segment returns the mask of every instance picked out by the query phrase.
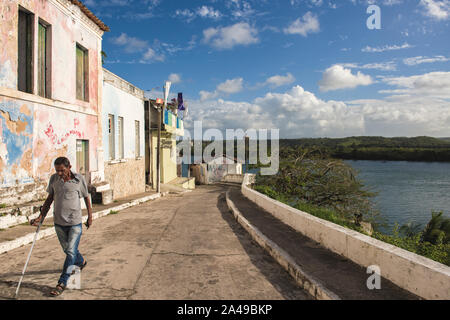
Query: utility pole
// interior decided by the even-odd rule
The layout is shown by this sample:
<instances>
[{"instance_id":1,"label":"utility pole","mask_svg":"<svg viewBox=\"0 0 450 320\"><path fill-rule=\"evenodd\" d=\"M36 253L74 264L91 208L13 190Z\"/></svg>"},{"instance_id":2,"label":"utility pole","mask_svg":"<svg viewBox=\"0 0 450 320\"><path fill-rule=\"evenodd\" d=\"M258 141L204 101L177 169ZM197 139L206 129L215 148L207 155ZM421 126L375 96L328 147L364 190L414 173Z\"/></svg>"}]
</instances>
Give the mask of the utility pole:
<instances>
[{"instance_id":1,"label":"utility pole","mask_svg":"<svg viewBox=\"0 0 450 320\"><path fill-rule=\"evenodd\" d=\"M159 117L158 125L158 129L157 150L157 192L159 193L161 192L160 188L161 178L161 127L162 123L164 120L164 111L166 107L169 94L170 87L172 82L166 81L164 87L164 103L162 109L158 106L158 119Z\"/></svg>"},{"instance_id":2,"label":"utility pole","mask_svg":"<svg viewBox=\"0 0 450 320\"><path fill-rule=\"evenodd\" d=\"M161 144L160 146L161 134L161 127L162 117L163 113L161 111L161 107L159 106L157 107L158 113L158 122L157 120L158 126L157 146L157 156L156 163L157 167L156 172L157 175L156 180L157 188L157 193L160 193L160 150Z\"/></svg>"}]
</instances>

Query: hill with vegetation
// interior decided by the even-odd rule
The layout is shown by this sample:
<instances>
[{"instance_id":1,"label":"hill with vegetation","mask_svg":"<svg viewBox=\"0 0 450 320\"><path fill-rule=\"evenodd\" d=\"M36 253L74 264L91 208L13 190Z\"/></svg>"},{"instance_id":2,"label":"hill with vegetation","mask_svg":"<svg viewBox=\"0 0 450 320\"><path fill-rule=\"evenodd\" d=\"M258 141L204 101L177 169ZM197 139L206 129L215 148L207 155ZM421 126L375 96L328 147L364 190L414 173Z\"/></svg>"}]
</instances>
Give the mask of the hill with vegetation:
<instances>
[{"instance_id":1,"label":"hill with vegetation","mask_svg":"<svg viewBox=\"0 0 450 320\"><path fill-rule=\"evenodd\" d=\"M429 161L450 162L450 138L436 138L423 136L410 138L402 137L391 138L370 136L364 136L360 137L352 137L336 139L330 138L316 138L288 139L280 140L280 146L288 147L317 148L326 152L334 158L352 160L369 160L404 161Z\"/></svg>"}]
</instances>

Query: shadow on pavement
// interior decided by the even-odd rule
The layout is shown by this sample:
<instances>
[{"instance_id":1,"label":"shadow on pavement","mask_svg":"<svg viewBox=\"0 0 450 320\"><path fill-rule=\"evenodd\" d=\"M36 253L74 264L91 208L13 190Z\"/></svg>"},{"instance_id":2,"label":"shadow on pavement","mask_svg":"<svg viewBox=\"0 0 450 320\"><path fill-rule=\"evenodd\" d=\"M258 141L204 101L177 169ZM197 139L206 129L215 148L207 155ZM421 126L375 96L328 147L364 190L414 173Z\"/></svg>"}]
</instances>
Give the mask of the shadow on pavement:
<instances>
[{"instance_id":1,"label":"shadow on pavement","mask_svg":"<svg viewBox=\"0 0 450 320\"><path fill-rule=\"evenodd\" d=\"M37 291L42 293L42 296L49 297L49 292L54 288L46 285L40 285L35 283L27 282L22 282L19 293L18 298L27 299L32 299L29 293L29 290ZM10 281L0 280L0 299L15 300L14 297L17 286L19 281ZM6 296L7 291L11 295Z\"/></svg>"},{"instance_id":2,"label":"shadow on pavement","mask_svg":"<svg viewBox=\"0 0 450 320\"><path fill-rule=\"evenodd\" d=\"M49 270L31 271L27 271L24 276L35 275L56 274L60 274L61 273L61 269L55 269L53 270ZM18 273L12 273L0 274L0 279L5 278L13 277L17 276L18 278L20 277L22 273L20 272L16 272Z\"/></svg>"},{"instance_id":3,"label":"shadow on pavement","mask_svg":"<svg viewBox=\"0 0 450 320\"><path fill-rule=\"evenodd\" d=\"M234 218L233 214L230 212L225 199L225 193L228 188L234 188L236 187L227 185L220 188L224 191L218 198L217 207L221 213L222 217L226 221L248 255L254 266L257 267L264 276L283 297L288 300L297 300L314 299L302 289L297 284L287 272L263 249L253 241L251 237L244 228L239 225Z\"/></svg>"}]
</instances>

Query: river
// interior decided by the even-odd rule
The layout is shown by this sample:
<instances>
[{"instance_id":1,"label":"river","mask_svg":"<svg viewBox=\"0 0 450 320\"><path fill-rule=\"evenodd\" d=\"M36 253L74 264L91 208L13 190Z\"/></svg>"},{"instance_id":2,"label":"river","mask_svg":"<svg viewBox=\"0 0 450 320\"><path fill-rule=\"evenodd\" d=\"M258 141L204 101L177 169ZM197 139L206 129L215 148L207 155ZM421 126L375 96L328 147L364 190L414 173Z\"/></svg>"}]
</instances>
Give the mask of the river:
<instances>
[{"instance_id":1,"label":"river","mask_svg":"<svg viewBox=\"0 0 450 320\"><path fill-rule=\"evenodd\" d=\"M443 211L445 216L450 216L450 163L426 162L386 161L344 161L359 171L358 177L372 190L380 193L373 199L382 216L385 218L388 226L380 231L391 233L396 221L401 225L410 221L422 224L424 227L430 219L432 210L439 211Z\"/></svg>"}]
</instances>

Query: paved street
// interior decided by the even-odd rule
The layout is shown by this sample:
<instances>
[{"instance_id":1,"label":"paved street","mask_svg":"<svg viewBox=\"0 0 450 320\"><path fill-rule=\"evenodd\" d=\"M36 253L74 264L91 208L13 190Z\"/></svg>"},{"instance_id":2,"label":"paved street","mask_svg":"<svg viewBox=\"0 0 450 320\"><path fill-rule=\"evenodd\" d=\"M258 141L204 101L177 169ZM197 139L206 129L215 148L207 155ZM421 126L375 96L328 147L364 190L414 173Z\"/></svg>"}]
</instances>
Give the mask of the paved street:
<instances>
[{"instance_id":1,"label":"paved street","mask_svg":"<svg viewBox=\"0 0 450 320\"><path fill-rule=\"evenodd\" d=\"M49 290L56 285L65 258L55 235L37 242L19 295L19 299L310 299L273 259L251 240L250 236L233 219L224 200L225 186L200 186L193 192L177 195L172 195L142 204L96 220L89 231L84 228L80 248L88 263L82 274L82 290L65 290L62 296L54 298L48 296ZM13 297L25 261L31 244L0 255L0 299L9 299Z\"/></svg>"}]
</instances>

